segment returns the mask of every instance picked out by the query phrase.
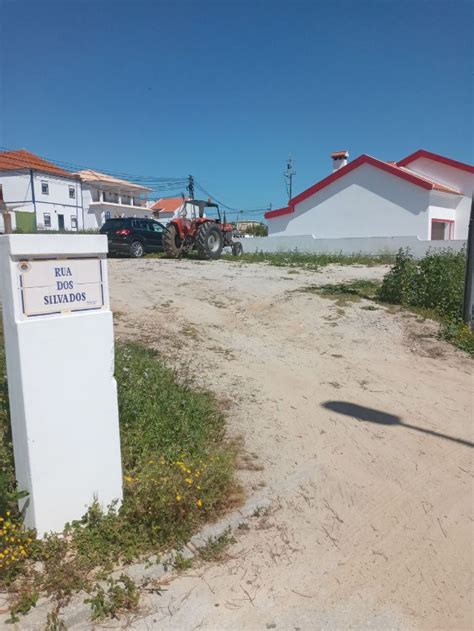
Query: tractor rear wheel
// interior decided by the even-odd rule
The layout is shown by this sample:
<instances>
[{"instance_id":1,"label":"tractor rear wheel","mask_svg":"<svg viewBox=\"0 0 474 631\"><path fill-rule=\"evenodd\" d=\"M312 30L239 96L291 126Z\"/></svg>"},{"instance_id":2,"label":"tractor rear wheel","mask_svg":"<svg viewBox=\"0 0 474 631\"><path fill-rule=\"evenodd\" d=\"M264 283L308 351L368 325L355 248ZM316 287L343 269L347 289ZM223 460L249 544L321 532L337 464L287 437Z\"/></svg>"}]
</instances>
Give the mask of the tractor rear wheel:
<instances>
[{"instance_id":1,"label":"tractor rear wheel","mask_svg":"<svg viewBox=\"0 0 474 631\"><path fill-rule=\"evenodd\" d=\"M163 240L164 251L169 257L174 258L180 258L183 252L183 245L184 241L180 237L177 227L173 223L169 224L164 233Z\"/></svg>"},{"instance_id":2,"label":"tractor rear wheel","mask_svg":"<svg viewBox=\"0 0 474 631\"><path fill-rule=\"evenodd\" d=\"M201 225L198 231L196 239L196 250L197 248L199 258L207 260L220 258L223 246L223 236L220 227L215 223L207 221Z\"/></svg>"}]
</instances>

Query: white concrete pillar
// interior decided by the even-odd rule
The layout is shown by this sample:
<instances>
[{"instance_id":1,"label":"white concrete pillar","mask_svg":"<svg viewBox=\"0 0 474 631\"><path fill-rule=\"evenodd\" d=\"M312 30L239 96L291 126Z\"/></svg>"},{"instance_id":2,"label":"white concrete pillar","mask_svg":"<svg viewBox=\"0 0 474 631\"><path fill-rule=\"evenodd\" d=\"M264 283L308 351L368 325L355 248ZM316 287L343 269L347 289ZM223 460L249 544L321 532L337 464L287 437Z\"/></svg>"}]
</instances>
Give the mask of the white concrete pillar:
<instances>
[{"instance_id":1,"label":"white concrete pillar","mask_svg":"<svg viewBox=\"0 0 474 631\"><path fill-rule=\"evenodd\" d=\"M104 507L114 500L122 500L122 477L116 383L114 377L114 344L112 315L109 305L107 269L107 240L105 236L59 235L0 235L0 278L15 466L19 489L29 491L29 496L21 502L27 527L37 528L39 535L49 531L61 531L66 522L80 518L96 497Z\"/></svg>"}]
</instances>

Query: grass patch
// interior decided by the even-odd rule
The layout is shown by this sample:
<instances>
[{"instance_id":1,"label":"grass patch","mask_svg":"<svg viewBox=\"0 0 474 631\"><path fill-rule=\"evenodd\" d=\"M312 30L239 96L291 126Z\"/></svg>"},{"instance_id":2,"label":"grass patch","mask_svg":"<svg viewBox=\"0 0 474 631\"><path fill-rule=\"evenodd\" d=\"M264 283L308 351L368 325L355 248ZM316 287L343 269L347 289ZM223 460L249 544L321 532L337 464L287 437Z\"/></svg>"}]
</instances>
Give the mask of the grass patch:
<instances>
[{"instance_id":1,"label":"grass patch","mask_svg":"<svg viewBox=\"0 0 474 631\"><path fill-rule=\"evenodd\" d=\"M116 618L122 613L135 611L138 605L140 594L136 585L127 575L122 574L118 580L108 578L106 589L101 585L96 585L91 596L84 601L91 605L91 618L93 621L102 620L109 617Z\"/></svg>"},{"instance_id":2,"label":"grass patch","mask_svg":"<svg viewBox=\"0 0 474 631\"><path fill-rule=\"evenodd\" d=\"M205 561L209 562L222 560L226 555L226 551L229 546L236 542L235 538L232 535L230 529L227 529L223 534L215 538L210 538L207 544L199 550L199 557Z\"/></svg>"},{"instance_id":3,"label":"grass patch","mask_svg":"<svg viewBox=\"0 0 474 631\"><path fill-rule=\"evenodd\" d=\"M390 254L383 254L375 256L371 255L356 254L352 255L334 254L306 254L297 252L281 253L269 253L260 252L256 253L245 253L238 257L226 254L221 257L225 260L242 263L266 263L270 265L280 267L301 268L306 270L313 271L330 264L347 265L360 265L371 266L387 264L393 264L395 260L395 256Z\"/></svg>"},{"instance_id":4,"label":"grass patch","mask_svg":"<svg viewBox=\"0 0 474 631\"><path fill-rule=\"evenodd\" d=\"M33 532L24 529L18 512L5 382L0 409L0 500L2 524L0 531L0 588L9 593L13 620L30 609L42 593L52 597L56 615L77 591L88 592L93 617L99 619L136 607L136 589L127 577L102 585L111 569L154 554L158 555L172 547L181 547L199 527L239 502L239 492L234 483L235 449L224 440L225 420L217 401L210 393L195 389L164 365L156 353L140 345L118 343L116 347L115 373L118 386L124 491L122 507L110 506L106 512L93 504L82 519L67 526L62 536L50 535L39 541ZM0 368L5 375L4 345L0 343Z\"/></svg>"},{"instance_id":5,"label":"grass patch","mask_svg":"<svg viewBox=\"0 0 474 631\"><path fill-rule=\"evenodd\" d=\"M316 286L312 285L299 290L305 292L315 292L329 297L348 296L353 296L357 298L365 298L371 300L376 298L381 285L379 282L366 280L357 280L344 283L334 284L328 284L320 286Z\"/></svg>"},{"instance_id":6,"label":"grass patch","mask_svg":"<svg viewBox=\"0 0 474 631\"><path fill-rule=\"evenodd\" d=\"M376 299L381 284L375 281L363 280L357 280L349 282L336 284L328 284L320 286L315 285L311 285L298 290L297 291L308 293L316 293L321 296L336 301L337 306L343 307L352 302L357 302L363 298L370 300Z\"/></svg>"},{"instance_id":7,"label":"grass patch","mask_svg":"<svg viewBox=\"0 0 474 631\"><path fill-rule=\"evenodd\" d=\"M439 336L467 353L474 356L474 334L462 319L466 257L466 251L455 252L449 249L428 252L424 258L417 260L406 250L400 250L391 269L385 276L382 283L365 280L361 280L337 284L313 285L297 290L305 292L315 292L321 296L335 300L338 306L343 306L362 298L386 304L387 306L400 305L424 319L431 319L440 323ZM375 310L377 306L363 305L364 310Z\"/></svg>"}]
</instances>

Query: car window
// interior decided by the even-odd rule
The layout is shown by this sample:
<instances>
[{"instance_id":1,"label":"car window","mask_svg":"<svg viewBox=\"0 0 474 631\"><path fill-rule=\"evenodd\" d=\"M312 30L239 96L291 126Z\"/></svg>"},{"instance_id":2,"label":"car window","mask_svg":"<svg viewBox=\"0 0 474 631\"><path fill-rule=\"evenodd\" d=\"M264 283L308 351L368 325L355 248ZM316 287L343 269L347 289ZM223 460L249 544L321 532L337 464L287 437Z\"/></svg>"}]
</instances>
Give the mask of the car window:
<instances>
[{"instance_id":1,"label":"car window","mask_svg":"<svg viewBox=\"0 0 474 631\"><path fill-rule=\"evenodd\" d=\"M148 230L148 222L145 220L134 220L133 224L136 229L141 230Z\"/></svg>"},{"instance_id":2,"label":"car window","mask_svg":"<svg viewBox=\"0 0 474 631\"><path fill-rule=\"evenodd\" d=\"M150 229L155 232L159 232L157 233L163 232L163 228L162 225L157 222L152 221L149 225L150 225Z\"/></svg>"},{"instance_id":3,"label":"car window","mask_svg":"<svg viewBox=\"0 0 474 631\"><path fill-rule=\"evenodd\" d=\"M105 230L116 230L120 229L124 227L125 223L122 219L109 219L103 224L102 229Z\"/></svg>"}]
</instances>

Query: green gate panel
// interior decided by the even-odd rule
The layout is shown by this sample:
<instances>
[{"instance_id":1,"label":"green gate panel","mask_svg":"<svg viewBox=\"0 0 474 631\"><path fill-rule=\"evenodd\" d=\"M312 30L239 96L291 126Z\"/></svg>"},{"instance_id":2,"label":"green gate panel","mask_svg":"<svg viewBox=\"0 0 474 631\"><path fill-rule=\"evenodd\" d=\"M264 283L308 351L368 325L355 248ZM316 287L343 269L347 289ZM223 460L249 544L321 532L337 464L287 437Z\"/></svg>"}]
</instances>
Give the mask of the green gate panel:
<instances>
[{"instance_id":1,"label":"green gate panel","mask_svg":"<svg viewBox=\"0 0 474 631\"><path fill-rule=\"evenodd\" d=\"M27 233L34 232L36 231L35 212L16 212L16 230Z\"/></svg>"}]
</instances>

